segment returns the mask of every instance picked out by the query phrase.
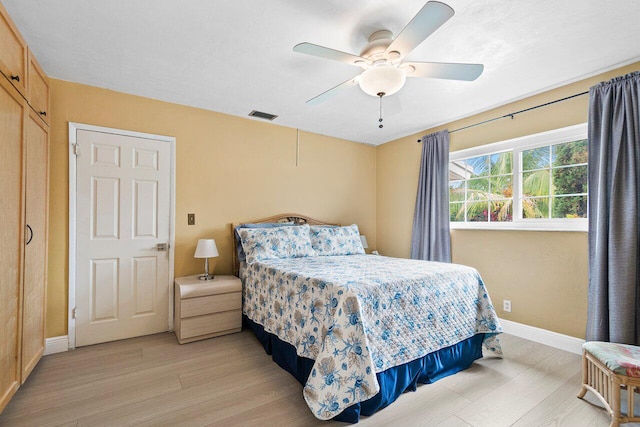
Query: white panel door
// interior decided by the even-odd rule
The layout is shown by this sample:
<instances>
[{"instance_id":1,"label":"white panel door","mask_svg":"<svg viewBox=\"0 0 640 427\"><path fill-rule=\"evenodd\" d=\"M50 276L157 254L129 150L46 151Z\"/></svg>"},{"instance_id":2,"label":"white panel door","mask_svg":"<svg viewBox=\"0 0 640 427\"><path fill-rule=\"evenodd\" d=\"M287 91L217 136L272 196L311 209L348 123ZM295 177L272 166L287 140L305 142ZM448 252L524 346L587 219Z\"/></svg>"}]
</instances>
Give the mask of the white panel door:
<instances>
[{"instance_id":1,"label":"white panel door","mask_svg":"<svg viewBox=\"0 0 640 427\"><path fill-rule=\"evenodd\" d=\"M78 146L76 181L76 346L81 346L167 331L169 327L169 252L157 246L169 243L170 211L171 146L167 142L97 131L78 129L76 139Z\"/></svg>"}]
</instances>

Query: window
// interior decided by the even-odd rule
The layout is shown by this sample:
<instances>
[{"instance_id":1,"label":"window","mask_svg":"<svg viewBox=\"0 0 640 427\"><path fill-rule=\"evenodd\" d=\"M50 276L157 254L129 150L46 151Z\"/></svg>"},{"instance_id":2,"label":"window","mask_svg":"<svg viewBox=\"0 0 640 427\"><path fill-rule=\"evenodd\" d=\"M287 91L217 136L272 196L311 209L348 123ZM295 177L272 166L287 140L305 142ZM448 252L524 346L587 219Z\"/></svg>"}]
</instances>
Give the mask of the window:
<instances>
[{"instance_id":1,"label":"window","mask_svg":"<svg viewBox=\"0 0 640 427\"><path fill-rule=\"evenodd\" d=\"M562 230L587 230L587 170L588 146L586 138L587 126L585 124L451 153L449 171L450 220L452 228L531 229Z\"/></svg>"}]
</instances>

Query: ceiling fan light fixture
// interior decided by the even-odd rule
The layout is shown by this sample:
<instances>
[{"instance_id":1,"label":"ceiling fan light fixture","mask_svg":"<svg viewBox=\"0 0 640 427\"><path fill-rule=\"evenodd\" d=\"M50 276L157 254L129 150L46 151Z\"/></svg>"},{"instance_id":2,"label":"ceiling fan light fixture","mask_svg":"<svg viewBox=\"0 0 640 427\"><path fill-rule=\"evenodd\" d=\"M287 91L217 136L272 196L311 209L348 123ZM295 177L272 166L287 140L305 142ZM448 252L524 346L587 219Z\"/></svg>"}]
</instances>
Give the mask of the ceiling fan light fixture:
<instances>
[{"instance_id":1,"label":"ceiling fan light fixture","mask_svg":"<svg viewBox=\"0 0 640 427\"><path fill-rule=\"evenodd\" d=\"M386 63L382 63L374 66L366 70L359 76L358 83L361 89L366 93L377 98L379 93L384 93L386 97L399 91L404 85L406 80L406 76L405 72L393 66Z\"/></svg>"}]
</instances>

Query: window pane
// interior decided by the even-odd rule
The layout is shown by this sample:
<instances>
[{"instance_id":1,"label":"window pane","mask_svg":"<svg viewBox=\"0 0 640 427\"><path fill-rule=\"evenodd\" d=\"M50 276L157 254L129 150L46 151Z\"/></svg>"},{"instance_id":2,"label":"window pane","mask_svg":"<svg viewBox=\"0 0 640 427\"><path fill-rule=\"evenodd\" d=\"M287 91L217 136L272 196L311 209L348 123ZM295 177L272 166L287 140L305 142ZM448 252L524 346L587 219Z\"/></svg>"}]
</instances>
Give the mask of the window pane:
<instances>
[{"instance_id":1,"label":"window pane","mask_svg":"<svg viewBox=\"0 0 640 427\"><path fill-rule=\"evenodd\" d=\"M552 175L553 173L554 194L558 195L587 193L587 165L581 165L583 166L566 167L553 169Z\"/></svg>"},{"instance_id":2,"label":"window pane","mask_svg":"<svg viewBox=\"0 0 640 427\"><path fill-rule=\"evenodd\" d=\"M547 168L550 166L550 148L551 147L547 146L534 149L522 151L522 170L525 171Z\"/></svg>"},{"instance_id":3,"label":"window pane","mask_svg":"<svg viewBox=\"0 0 640 427\"><path fill-rule=\"evenodd\" d=\"M587 163L588 159L588 147L587 140L577 141L559 144L553 146L553 166L559 166Z\"/></svg>"},{"instance_id":4,"label":"window pane","mask_svg":"<svg viewBox=\"0 0 640 427\"><path fill-rule=\"evenodd\" d=\"M488 201L483 201L479 202L467 202L467 221L476 222L480 221L480 222L488 220Z\"/></svg>"},{"instance_id":5,"label":"window pane","mask_svg":"<svg viewBox=\"0 0 640 427\"><path fill-rule=\"evenodd\" d=\"M466 179L470 178L471 172L469 167L464 160L459 160L461 161L449 162L449 180L457 180Z\"/></svg>"},{"instance_id":6,"label":"window pane","mask_svg":"<svg viewBox=\"0 0 640 427\"><path fill-rule=\"evenodd\" d=\"M538 198L534 198L526 197L522 199L522 212L523 218L549 218L549 197Z\"/></svg>"},{"instance_id":7,"label":"window pane","mask_svg":"<svg viewBox=\"0 0 640 427\"><path fill-rule=\"evenodd\" d=\"M472 199L471 192L477 192L482 193L486 199L486 195L489 191L489 178L479 178L477 179L472 179L468 181L468 185L469 193L468 199Z\"/></svg>"},{"instance_id":8,"label":"window pane","mask_svg":"<svg viewBox=\"0 0 640 427\"><path fill-rule=\"evenodd\" d=\"M512 152L504 152L502 153L494 154L490 156L491 175L512 174Z\"/></svg>"},{"instance_id":9,"label":"window pane","mask_svg":"<svg viewBox=\"0 0 640 427\"><path fill-rule=\"evenodd\" d=\"M553 218L587 218L587 198L586 194L581 196L575 196L553 197Z\"/></svg>"},{"instance_id":10,"label":"window pane","mask_svg":"<svg viewBox=\"0 0 640 427\"><path fill-rule=\"evenodd\" d=\"M481 156L473 158L466 160L467 164L470 169L471 173L471 177L487 176L490 170L489 165L489 156Z\"/></svg>"},{"instance_id":11,"label":"window pane","mask_svg":"<svg viewBox=\"0 0 640 427\"><path fill-rule=\"evenodd\" d=\"M532 172L527 172L523 173L522 186L523 196L549 196L550 174L550 170L539 170Z\"/></svg>"},{"instance_id":12,"label":"window pane","mask_svg":"<svg viewBox=\"0 0 640 427\"><path fill-rule=\"evenodd\" d=\"M491 193L498 196L508 198L512 197L512 175L501 175L503 176L491 177Z\"/></svg>"},{"instance_id":13,"label":"window pane","mask_svg":"<svg viewBox=\"0 0 640 427\"><path fill-rule=\"evenodd\" d=\"M512 222L512 207L513 205L512 200L498 200L491 202L491 216L490 218L492 222Z\"/></svg>"},{"instance_id":14,"label":"window pane","mask_svg":"<svg viewBox=\"0 0 640 427\"><path fill-rule=\"evenodd\" d=\"M465 200L465 187L464 185L465 181L450 181L449 186L449 198L450 202L463 201Z\"/></svg>"},{"instance_id":15,"label":"window pane","mask_svg":"<svg viewBox=\"0 0 640 427\"><path fill-rule=\"evenodd\" d=\"M464 207L464 203L450 203L450 221L455 222L464 222L464 215L465 211Z\"/></svg>"}]
</instances>

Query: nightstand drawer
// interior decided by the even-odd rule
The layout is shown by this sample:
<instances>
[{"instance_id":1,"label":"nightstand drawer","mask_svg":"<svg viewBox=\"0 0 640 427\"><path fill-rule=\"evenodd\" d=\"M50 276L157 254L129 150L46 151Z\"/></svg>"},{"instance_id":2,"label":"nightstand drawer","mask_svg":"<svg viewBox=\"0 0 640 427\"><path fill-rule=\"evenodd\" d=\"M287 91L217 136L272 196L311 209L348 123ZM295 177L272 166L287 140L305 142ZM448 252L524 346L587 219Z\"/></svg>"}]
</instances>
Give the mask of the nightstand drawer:
<instances>
[{"instance_id":1,"label":"nightstand drawer","mask_svg":"<svg viewBox=\"0 0 640 427\"><path fill-rule=\"evenodd\" d=\"M212 334L219 332L241 328L242 320L242 316L240 310L233 310L224 312L211 314L189 318L182 318L181 325L180 338L184 340L193 337Z\"/></svg>"},{"instance_id":2,"label":"nightstand drawer","mask_svg":"<svg viewBox=\"0 0 640 427\"><path fill-rule=\"evenodd\" d=\"M240 292L231 292L233 293L221 294L195 298L185 299L181 301L181 315L182 319L190 317L225 311L242 309L242 298Z\"/></svg>"}]
</instances>

